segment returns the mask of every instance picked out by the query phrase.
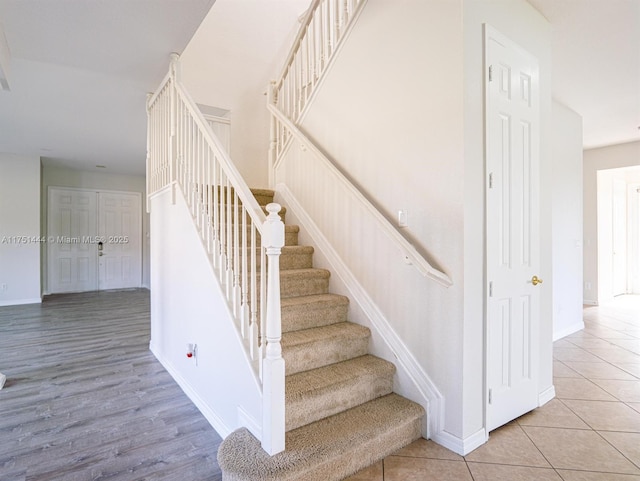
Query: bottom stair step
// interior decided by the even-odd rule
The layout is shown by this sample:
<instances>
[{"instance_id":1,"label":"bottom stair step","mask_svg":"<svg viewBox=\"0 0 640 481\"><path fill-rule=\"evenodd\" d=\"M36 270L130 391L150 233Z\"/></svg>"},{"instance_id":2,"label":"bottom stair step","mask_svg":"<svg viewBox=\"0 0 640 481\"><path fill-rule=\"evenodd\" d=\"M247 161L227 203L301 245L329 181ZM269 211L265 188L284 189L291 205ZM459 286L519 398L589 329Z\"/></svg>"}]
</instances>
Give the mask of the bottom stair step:
<instances>
[{"instance_id":1,"label":"bottom stair step","mask_svg":"<svg viewBox=\"0 0 640 481\"><path fill-rule=\"evenodd\" d=\"M245 428L233 432L221 444L218 453L218 461L223 474L222 481L339 481L380 460L421 437L422 418L425 412L421 406L393 393L335 415L286 433L286 451L271 457L263 451L258 440Z\"/></svg>"}]
</instances>

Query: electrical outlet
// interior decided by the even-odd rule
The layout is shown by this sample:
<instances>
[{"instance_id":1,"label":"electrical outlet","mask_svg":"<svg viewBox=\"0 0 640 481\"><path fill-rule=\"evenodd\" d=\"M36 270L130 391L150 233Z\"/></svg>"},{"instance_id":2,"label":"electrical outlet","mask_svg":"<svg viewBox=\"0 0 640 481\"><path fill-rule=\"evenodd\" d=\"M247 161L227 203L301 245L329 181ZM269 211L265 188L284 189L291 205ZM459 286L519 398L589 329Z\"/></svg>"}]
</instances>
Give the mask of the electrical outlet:
<instances>
[{"instance_id":1,"label":"electrical outlet","mask_svg":"<svg viewBox=\"0 0 640 481\"><path fill-rule=\"evenodd\" d=\"M585 282L584 285L585 290L587 290L587 291L591 290L591 282Z\"/></svg>"},{"instance_id":2,"label":"electrical outlet","mask_svg":"<svg viewBox=\"0 0 640 481\"><path fill-rule=\"evenodd\" d=\"M408 215L407 210L399 210L398 213L398 226L401 227L407 227L408 225Z\"/></svg>"},{"instance_id":3,"label":"electrical outlet","mask_svg":"<svg viewBox=\"0 0 640 481\"><path fill-rule=\"evenodd\" d=\"M6 283L2 283L0 286L0 291L2 292L6 292L8 289L8 287Z\"/></svg>"}]
</instances>

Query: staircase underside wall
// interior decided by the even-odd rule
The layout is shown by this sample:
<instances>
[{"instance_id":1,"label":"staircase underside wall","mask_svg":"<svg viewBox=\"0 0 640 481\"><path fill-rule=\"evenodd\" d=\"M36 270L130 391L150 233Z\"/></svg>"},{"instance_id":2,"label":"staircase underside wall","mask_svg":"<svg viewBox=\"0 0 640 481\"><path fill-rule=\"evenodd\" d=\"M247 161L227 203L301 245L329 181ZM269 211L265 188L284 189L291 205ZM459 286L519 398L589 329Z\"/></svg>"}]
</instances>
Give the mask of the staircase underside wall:
<instances>
[{"instance_id":1,"label":"staircase underside wall","mask_svg":"<svg viewBox=\"0 0 640 481\"><path fill-rule=\"evenodd\" d=\"M193 223L192 218L179 190L176 194L176 202L172 205L170 188L151 198L151 350L157 357L220 435L224 437L240 426L239 416L253 426L247 426L253 431L261 417L261 393L217 281ZM195 359L186 356L188 342L197 345Z\"/></svg>"}]
</instances>

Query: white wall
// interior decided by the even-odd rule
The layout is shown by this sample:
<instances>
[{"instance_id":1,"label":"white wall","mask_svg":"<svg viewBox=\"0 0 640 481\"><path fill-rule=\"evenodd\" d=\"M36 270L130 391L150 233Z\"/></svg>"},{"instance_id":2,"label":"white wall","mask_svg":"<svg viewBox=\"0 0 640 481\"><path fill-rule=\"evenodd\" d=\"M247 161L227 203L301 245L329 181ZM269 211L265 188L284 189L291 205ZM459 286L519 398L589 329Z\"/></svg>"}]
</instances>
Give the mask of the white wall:
<instances>
[{"instance_id":1,"label":"white wall","mask_svg":"<svg viewBox=\"0 0 640 481\"><path fill-rule=\"evenodd\" d=\"M40 265L41 234L40 225L40 183L41 169L39 157L29 156L22 156L0 153L0 305L9 305L41 302Z\"/></svg>"},{"instance_id":2,"label":"white wall","mask_svg":"<svg viewBox=\"0 0 640 481\"><path fill-rule=\"evenodd\" d=\"M582 305L583 241L582 172L583 168L582 143L582 120L579 115L561 104L554 102L552 110L553 122L553 155L554 175L552 179L551 191L553 208L552 222L553 302L553 339L556 340L584 328Z\"/></svg>"},{"instance_id":3,"label":"white wall","mask_svg":"<svg viewBox=\"0 0 640 481\"><path fill-rule=\"evenodd\" d=\"M42 189L41 193L42 201L42 232L46 233L47 226L48 190L49 186L133 192L141 192L142 202L142 277L142 285L148 288L150 284L149 230L149 216L146 212L146 181L144 176L120 175L50 166L44 165L42 172ZM43 289L46 294L47 285L48 274L47 269L46 248L42 253L43 258L42 269Z\"/></svg>"},{"instance_id":4,"label":"white wall","mask_svg":"<svg viewBox=\"0 0 640 481\"><path fill-rule=\"evenodd\" d=\"M181 56L182 82L197 103L230 110L231 126L231 145L232 159L250 187L268 187L267 162L269 128L265 94L270 82L277 76L299 27L297 19L309 6L311 0L217 0Z\"/></svg>"},{"instance_id":5,"label":"white wall","mask_svg":"<svg viewBox=\"0 0 640 481\"><path fill-rule=\"evenodd\" d=\"M413 268L402 265L400 253L381 249L376 240L358 231L363 218L354 210L327 231L335 240L332 245L349 265L403 343L446 398L446 409L439 427L461 438L464 423L462 400L463 380L463 237L463 110L462 13L458 2L442 2L369 0L357 24L328 75L304 120L303 127L339 166L390 219L395 219L399 209L408 209L408 227L401 232L453 279L454 285L447 289L431 281L420 278ZM332 184L328 184L318 206L333 204ZM481 373L476 373L482 386Z\"/></svg>"},{"instance_id":6,"label":"white wall","mask_svg":"<svg viewBox=\"0 0 640 481\"><path fill-rule=\"evenodd\" d=\"M640 142L633 142L600 148L585 150L583 155L584 159L584 243L584 302L588 304L597 304L606 301L611 298L611 293L605 288L601 293L599 277L608 275L598 267L598 188L597 175L598 171L628 167L640 165Z\"/></svg>"},{"instance_id":7,"label":"white wall","mask_svg":"<svg viewBox=\"0 0 640 481\"><path fill-rule=\"evenodd\" d=\"M220 435L224 437L240 426L238 407L254 422L261 419L260 390L223 296L182 195L178 191L176 204L172 206L170 190L166 189L151 199L151 350L201 411ZM197 360L186 358L186 343L197 343Z\"/></svg>"}]
</instances>

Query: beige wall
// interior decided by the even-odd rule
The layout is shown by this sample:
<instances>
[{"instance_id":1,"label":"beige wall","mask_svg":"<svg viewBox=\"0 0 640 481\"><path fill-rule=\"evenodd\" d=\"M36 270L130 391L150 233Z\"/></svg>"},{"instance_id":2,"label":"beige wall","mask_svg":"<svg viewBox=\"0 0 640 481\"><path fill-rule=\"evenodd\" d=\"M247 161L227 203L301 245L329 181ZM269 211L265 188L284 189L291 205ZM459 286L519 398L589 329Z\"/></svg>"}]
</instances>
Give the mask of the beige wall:
<instances>
[{"instance_id":1,"label":"beige wall","mask_svg":"<svg viewBox=\"0 0 640 481\"><path fill-rule=\"evenodd\" d=\"M544 191L552 196L553 208L552 214L553 244L552 254L553 270L553 331L555 340L584 328L582 305L583 243L583 209L582 178L583 162L582 139L582 121L581 116L555 101L553 107L553 155L554 175L549 189Z\"/></svg>"},{"instance_id":2,"label":"beige wall","mask_svg":"<svg viewBox=\"0 0 640 481\"><path fill-rule=\"evenodd\" d=\"M0 305L8 305L41 302L40 271L40 252L42 241L40 226L40 157L24 156L0 153Z\"/></svg>"},{"instance_id":3,"label":"beige wall","mask_svg":"<svg viewBox=\"0 0 640 481\"><path fill-rule=\"evenodd\" d=\"M190 94L197 103L229 110L231 121L231 156L236 166L250 187L268 187L267 166L269 123L266 107L267 99L265 95L270 82L278 75L298 28L297 18L308 8L310 0L282 0L267 2L263 0L217 0L181 56L182 80Z\"/></svg>"}]
</instances>

